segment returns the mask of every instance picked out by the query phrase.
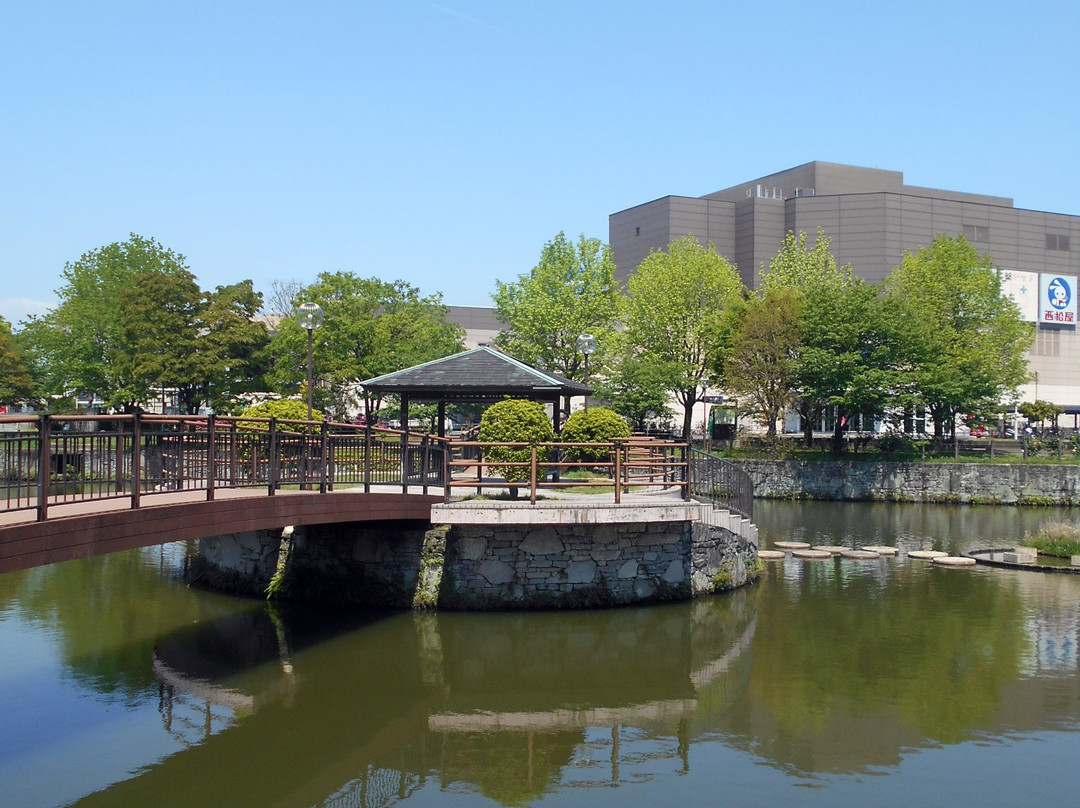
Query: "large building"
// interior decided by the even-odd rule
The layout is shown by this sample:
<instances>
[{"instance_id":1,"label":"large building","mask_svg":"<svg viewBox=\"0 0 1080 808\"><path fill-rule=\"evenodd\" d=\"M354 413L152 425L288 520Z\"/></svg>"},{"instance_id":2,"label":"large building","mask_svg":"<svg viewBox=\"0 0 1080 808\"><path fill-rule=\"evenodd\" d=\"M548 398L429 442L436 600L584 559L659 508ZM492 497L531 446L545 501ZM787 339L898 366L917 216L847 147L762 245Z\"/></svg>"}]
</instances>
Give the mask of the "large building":
<instances>
[{"instance_id":1,"label":"large building","mask_svg":"<svg viewBox=\"0 0 1080 808\"><path fill-rule=\"evenodd\" d=\"M1011 198L941 190L905 185L902 173L815 161L700 197L668 196L612 214L609 218L609 240L620 279L624 280L653 249L661 249L686 234L708 243L736 265L746 286L755 287L761 271L776 254L786 233L806 232L813 239L819 228L831 239L831 250L839 264L849 264L858 276L879 283L898 265L904 252L929 245L937 234L964 235L979 251L989 253L1000 270L1004 288L1017 302L1027 320L1038 324L1038 335L1029 355L1029 366L1038 379L1021 389L1021 400L1043 399L1065 407L1067 413L1080 414L1080 337L1077 333L1077 278L1080 274L1080 216L1016 209Z\"/></svg>"}]
</instances>

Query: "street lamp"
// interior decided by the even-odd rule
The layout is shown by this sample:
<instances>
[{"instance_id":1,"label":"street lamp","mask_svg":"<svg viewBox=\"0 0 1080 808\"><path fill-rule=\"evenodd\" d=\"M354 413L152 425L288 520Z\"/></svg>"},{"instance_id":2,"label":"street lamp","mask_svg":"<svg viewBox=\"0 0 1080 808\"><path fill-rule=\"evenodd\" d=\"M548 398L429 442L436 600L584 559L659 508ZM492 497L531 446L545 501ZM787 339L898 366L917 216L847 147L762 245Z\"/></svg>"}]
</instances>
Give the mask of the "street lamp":
<instances>
[{"instance_id":1,"label":"street lamp","mask_svg":"<svg viewBox=\"0 0 1080 808\"><path fill-rule=\"evenodd\" d=\"M595 352L598 346L598 342L594 336L588 333L583 333L576 339L575 344L576 348L584 354L584 382L587 387L589 378L589 358L590 354ZM585 400L585 411L588 412L588 396L586 393Z\"/></svg>"},{"instance_id":2,"label":"street lamp","mask_svg":"<svg viewBox=\"0 0 1080 808\"><path fill-rule=\"evenodd\" d=\"M296 313L296 319L299 326L307 330L307 420L312 421L312 392L313 382L312 377L313 353L312 332L323 322L323 311L317 303L305 302L298 307Z\"/></svg>"}]
</instances>

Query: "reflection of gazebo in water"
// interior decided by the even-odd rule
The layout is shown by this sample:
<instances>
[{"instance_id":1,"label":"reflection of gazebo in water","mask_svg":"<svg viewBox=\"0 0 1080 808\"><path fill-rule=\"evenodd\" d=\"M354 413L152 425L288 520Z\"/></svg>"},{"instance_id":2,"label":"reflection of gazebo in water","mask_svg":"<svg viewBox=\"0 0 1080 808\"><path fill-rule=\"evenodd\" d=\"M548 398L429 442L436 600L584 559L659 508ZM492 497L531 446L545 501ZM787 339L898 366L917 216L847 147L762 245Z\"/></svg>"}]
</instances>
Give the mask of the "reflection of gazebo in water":
<instances>
[{"instance_id":1,"label":"reflection of gazebo in water","mask_svg":"<svg viewBox=\"0 0 1080 808\"><path fill-rule=\"evenodd\" d=\"M591 388L556 374L540 370L488 347L481 347L374 378L359 383L370 401L370 394L399 396L401 404L401 420L404 429L408 423L410 402L436 403L438 407L438 434L443 437L445 430L445 409L447 403L476 404L491 404L506 398L518 398L553 404L554 431L560 432L562 413L569 413L571 398L592 394Z\"/></svg>"}]
</instances>

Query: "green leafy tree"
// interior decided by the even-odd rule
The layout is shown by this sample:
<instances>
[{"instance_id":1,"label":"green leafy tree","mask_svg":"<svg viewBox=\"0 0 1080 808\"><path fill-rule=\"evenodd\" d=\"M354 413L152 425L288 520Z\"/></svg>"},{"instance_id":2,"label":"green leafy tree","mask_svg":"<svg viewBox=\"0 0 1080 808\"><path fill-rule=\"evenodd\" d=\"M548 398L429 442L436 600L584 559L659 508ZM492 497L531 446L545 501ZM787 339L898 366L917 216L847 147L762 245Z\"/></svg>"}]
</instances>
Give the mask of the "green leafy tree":
<instances>
[{"instance_id":1,"label":"green leafy tree","mask_svg":"<svg viewBox=\"0 0 1080 808\"><path fill-rule=\"evenodd\" d=\"M581 334L590 333L598 340L598 351L590 357L590 372L602 371L620 308L620 293L614 277L615 266L608 246L595 239L581 235L575 244L561 232L543 246L539 263L528 273L523 274L513 283L496 282L496 292L492 295L498 319L507 327L494 341L498 347L518 359L542 369L558 373L568 378L581 380L583 373L583 356L574 343Z\"/></svg>"},{"instance_id":2,"label":"green leafy tree","mask_svg":"<svg viewBox=\"0 0 1080 808\"><path fill-rule=\"evenodd\" d=\"M881 412L895 391L895 339L876 287L853 275L850 265L838 266L830 251L831 241L819 230L814 244L809 246L807 233L789 233L762 278L761 294L798 308L797 330L798 343L791 351L790 396L801 416L806 442L812 442L813 425L825 406L834 409L833 451L839 455L844 448L843 433L856 414Z\"/></svg>"},{"instance_id":3,"label":"green leafy tree","mask_svg":"<svg viewBox=\"0 0 1080 808\"><path fill-rule=\"evenodd\" d=\"M245 280L238 283L219 287L208 295L200 319L199 364L200 398L207 401L215 412L232 412L239 395L265 389L263 377L269 368L269 334L265 322L256 318L262 304L262 296L254 290L252 281Z\"/></svg>"},{"instance_id":4,"label":"green leafy tree","mask_svg":"<svg viewBox=\"0 0 1080 808\"><path fill-rule=\"evenodd\" d=\"M1043 400L1037 400L1033 402L1023 402L1018 407L1018 411L1026 418L1030 421L1039 423L1041 425L1048 420L1056 424L1058 416L1064 413L1064 408L1053 403Z\"/></svg>"},{"instance_id":5,"label":"green leafy tree","mask_svg":"<svg viewBox=\"0 0 1080 808\"><path fill-rule=\"evenodd\" d=\"M625 419L615 411L604 407L592 407L587 410L578 410L571 415L563 426L560 437L563 443L597 443L606 444L618 438L628 438L631 434L630 429ZM608 460L610 450L606 447L598 448L571 446L566 449L566 457L573 462L600 462Z\"/></svg>"},{"instance_id":6,"label":"green leafy tree","mask_svg":"<svg viewBox=\"0 0 1080 808\"><path fill-rule=\"evenodd\" d=\"M710 245L705 248L692 237L685 237L671 243L665 251L652 251L628 280L626 346L638 359L654 364L661 387L675 396L684 409L683 437L689 440L693 408L703 397L708 386L715 378L725 344L726 311L739 297L743 288L735 268Z\"/></svg>"},{"instance_id":7,"label":"green leafy tree","mask_svg":"<svg viewBox=\"0 0 1080 808\"><path fill-rule=\"evenodd\" d=\"M25 330L36 370L40 376L45 394L62 395L71 390L83 391L101 397L104 404L130 410L136 405L140 382L131 375L137 371L128 342L131 333L123 318L126 303L141 276L157 274L183 277L188 272L184 257L150 239L132 233L127 241L113 243L86 253L75 262L65 265L62 275L64 283L57 291L58 307L40 318L31 318Z\"/></svg>"},{"instance_id":8,"label":"green leafy tree","mask_svg":"<svg viewBox=\"0 0 1080 808\"><path fill-rule=\"evenodd\" d=\"M356 405L349 399L356 382L452 354L461 350L463 333L458 325L446 321L447 310L439 294L424 297L418 289L402 281L388 283L375 278L361 278L350 272L320 273L315 282L298 293L293 306L305 301L318 303L324 311L324 323L313 332L313 367L315 378L315 397L337 417L344 419ZM284 395L294 394L306 378L307 332L298 326L294 317L285 317L280 323L268 349L275 362L267 377L273 388Z\"/></svg>"},{"instance_id":9,"label":"green leafy tree","mask_svg":"<svg viewBox=\"0 0 1080 808\"><path fill-rule=\"evenodd\" d=\"M915 252L907 252L886 281L886 295L901 332L906 376L910 384L910 399L927 407L934 421L935 437L942 440L951 434L958 414L988 410L1010 395L1027 379L1026 353L1034 336L1033 328L1022 320L1015 303L1001 295L1000 282L990 255L980 253L963 238L941 234L930 245Z\"/></svg>"},{"instance_id":10,"label":"green leafy tree","mask_svg":"<svg viewBox=\"0 0 1080 808\"><path fill-rule=\"evenodd\" d=\"M798 355L803 342L802 322L803 302L796 289L784 286L773 286L762 288L733 308L733 325L729 350L723 358L722 372L725 389L737 397L743 410L757 415L766 428L766 439L773 444L777 438L777 422L794 399Z\"/></svg>"},{"instance_id":11,"label":"green leafy tree","mask_svg":"<svg viewBox=\"0 0 1080 808\"><path fill-rule=\"evenodd\" d=\"M625 355L617 360L604 376L596 380L597 396L628 421L636 431L645 432L649 417L666 418L672 414L667 404L668 398L661 374L654 364L632 355Z\"/></svg>"},{"instance_id":12,"label":"green leafy tree","mask_svg":"<svg viewBox=\"0 0 1080 808\"><path fill-rule=\"evenodd\" d=\"M115 351L115 361L120 371L117 375L119 385L113 395L126 403L145 402L152 398L155 390L170 388L180 391L181 409L190 413L197 405L192 394L184 395L185 391L192 390L201 378L198 323L202 305L202 293L193 275L184 268L171 273L151 271L139 274L132 279L128 293L120 299L118 312L121 340Z\"/></svg>"},{"instance_id":13,"label":"green leafy tree","mask_svg":"<svg viewBox=\"0 0 1080 808\"><path fill-rule=\"evenodd\" d=\"M477 439L481 442L506 443L525 443L525 446L500 446L488 447L483 450L485 462L493 464L514 464L499 466L499 471L509 484L528 479L530 474L531 447L554 440L554 429L542 405L537 402L517 399L506 399L490 406L482 416ZM517 497L517 487L510 487L511 497Z\"/></svg>"},{"instance_id":14,"label":"green leafy tree","mask_svg":"<svg viewBox=\"0 0 1080 808\"><path fill-rule=\"evenodd\" d=\"M24 401L32 397L34 390L33 380L22 352L15 339L9 322L0 316L0 403L7 404Z\"/></svg>"}]
</instances>

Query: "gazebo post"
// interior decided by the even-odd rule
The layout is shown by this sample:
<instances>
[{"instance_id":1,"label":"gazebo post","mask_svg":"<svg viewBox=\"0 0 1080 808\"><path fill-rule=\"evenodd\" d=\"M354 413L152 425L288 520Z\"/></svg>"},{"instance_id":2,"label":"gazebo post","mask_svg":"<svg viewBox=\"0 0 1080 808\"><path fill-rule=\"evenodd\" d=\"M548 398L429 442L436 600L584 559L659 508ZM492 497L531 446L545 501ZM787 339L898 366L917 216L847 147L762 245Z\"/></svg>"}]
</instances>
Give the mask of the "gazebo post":
<instances>
[{"instance_id":1,"label":"gazebo post","mask_svg":"<svg viewBox=\"0 0 1080 808\"><path fill-rule=\"evenodd\" d=\"M438 423L436 433L440 438L445 438L445 422L446 404L445 400L439 399L437 407L437 415Z\"/></svg>"}]
</instances>

